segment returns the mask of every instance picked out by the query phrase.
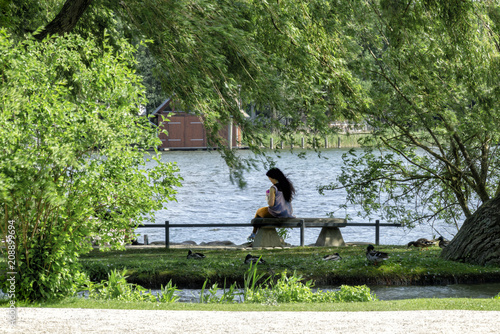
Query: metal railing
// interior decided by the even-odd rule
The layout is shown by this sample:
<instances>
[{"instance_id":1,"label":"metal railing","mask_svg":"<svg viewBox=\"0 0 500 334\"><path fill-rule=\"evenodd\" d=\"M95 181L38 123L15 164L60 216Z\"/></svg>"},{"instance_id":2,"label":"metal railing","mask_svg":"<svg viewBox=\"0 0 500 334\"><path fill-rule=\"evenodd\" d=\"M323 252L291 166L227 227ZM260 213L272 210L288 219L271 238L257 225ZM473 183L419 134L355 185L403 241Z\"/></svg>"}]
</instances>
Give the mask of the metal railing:
<instances>
[{"instance_id":1,"label":"metal railing","mask_svg":"<svg viewBox=\"0 0 500 334\"><path fill-rule=\"evenodd\" d=\"M170 228L181 228L204 227L253 227L254 225L250 223L247 224L243 223L230 223L226 224L222 223L193 224L171 224L168 220L163 224L144 224L137 227L140 228L165 228L165 245L167 249L170 248ZM396 227L400 227L403 225L396 223L382 223L378 220L376 220L375 223L347 223L345 226L375 227L375 244L379 246L380 234L380 227L383 226ZM304 220L299 218L299 222L292 224L287 224L287 227L300 227L301 231L300 240L300 246L304 246L304 238L305 228L307 225ZM271 226L274 224L268 223L266 224L260 223L259 226ZM318 226L311 226L314 227L320 227Z\"/></svg>"}]
</instances>

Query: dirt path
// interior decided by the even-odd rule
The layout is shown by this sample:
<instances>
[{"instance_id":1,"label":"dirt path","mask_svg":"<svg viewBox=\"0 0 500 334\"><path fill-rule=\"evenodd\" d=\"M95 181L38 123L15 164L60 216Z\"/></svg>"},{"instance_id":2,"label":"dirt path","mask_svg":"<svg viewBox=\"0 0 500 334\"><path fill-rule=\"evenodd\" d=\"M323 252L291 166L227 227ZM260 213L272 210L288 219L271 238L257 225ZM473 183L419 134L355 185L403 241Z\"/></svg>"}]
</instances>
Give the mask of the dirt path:
<instances>
[{"instance_id":1,"label":"dirt path","mask_svg":"<svg viewBox=\"0 0 500 334\"><path fill-rule=\"evenodd\" d=\"M406 333L418 334L443 333L500 333L500 311L468 311L458 310L436 311L370 312L268 312L168 311L76 309L19 308L17 324L12 327L8 321L8 313L6 309L0 310L0 333L49 333L53 334L64 333L195 333L284 333L288 334L297 333Z\"/></svg>"}]
</instances>

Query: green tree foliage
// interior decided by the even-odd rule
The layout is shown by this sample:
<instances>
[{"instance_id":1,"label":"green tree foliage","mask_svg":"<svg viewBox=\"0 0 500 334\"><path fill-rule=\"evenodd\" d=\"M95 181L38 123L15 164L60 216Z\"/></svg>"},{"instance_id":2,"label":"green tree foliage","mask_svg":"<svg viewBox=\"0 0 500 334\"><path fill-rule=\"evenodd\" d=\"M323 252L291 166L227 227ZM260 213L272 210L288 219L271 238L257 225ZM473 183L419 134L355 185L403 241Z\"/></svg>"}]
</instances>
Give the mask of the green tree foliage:
<instances>
[{"instance_id":1,"label":"green tree foliage","mask_svg":"<svg viewBox=\"0 0 500 334\"><path fill-rule=\"evenodd\" d=\"M230 1L191 0L159 1L139 1L77 0L73 1L53 0L52 12L35 20L28 14L32 28L39 23L37 36L43 36L48 32L62 34L68 31L69 22L79 22L70 30L86 38L102 39L103 32L107 30L112 44L117 37L125 36L131 41L146 39L153 41L148 47L157 62L152 66L142 66L138 69L147 80L148 94L155 100L157 84L144 68L160 68L156 73L163 89L164 98L175 96L177 108L192 111L202 116L212 145L219 147L227 162L236 171L246 166L233 152L227 149L219 130L234 121L243 128L244 143L259 154L264 135L272 129L285 139L296 131L310 131L321 136L332 131L328 122L341 118L356 118L358 108L364 103L360 91L361 86L348 70L345 59L351 52L351 41L343 37L345 9L341 2L319 0L307 2L299 0L265 2L252 0ZM250 105L265 116L251 122L244 118L241 108ZM50 6L31 0L22 0L21 5L42 6L45 11L49 11ZM19 20L11 24L11 30L22 37L23 26Z\"/></svg>"},{"instance_id":2,"label":"green tree foliage","mask_svg":"<svg viewBox=\"0 0 500 334\"><path fill-rule=\"evenodd\" d=\"M166 99L165 94L162 88L162 81L158 79L159 75L163 70L156 59L154 58L146 45L139 45L136 55L137 63L137 74L143 78L143 83L145 87L146 91L145 93L148 101L146 105L147 113L150 114Z\"/></svg>"},{"instance_id":3,"label":"green tree foliage","mask_svg":"<svg viewBox=\"0 0 500 334\"><path fill-rule=\"evenodd\" d=\"M461 220L463 216L470 217L479 205L499 193L499 174L500 162L498 153L500 110L497 102L500 91L500 71L498 1L413 1L384 0L380 1L358 1L353 3L351 22L353 35L359 46L358 56L350 60L349 66L358 77L366 82L371 102L370 107L360 111L374 129L373 138L365 143L369 148L362 155L346 154L342 174L338 179L341 185L333 184L322 189L346 188L348 202L360 204L365 215L381 209L385 219L403 222L410 226L423 220L443 219L451 223Z\"/></svg>"},{"instance_id":4,"label":"green tree foliage","mask_svg":"<svg viewBox=\"0 0 500 334\"><path fill-rule=\"evenodd\" d=\"M341 117L354 117L359 93L359 86L347 70L343 57L348 49L338 31L341 27L341 22L335 20L339 8L333 3L322 1L277 1L273 2L251 1L238 1L178 0L169 2L126 1L117 10L124 21L133 22L140 33L153 41L150 49L161 65L161 80L166 92L172 92L180 105L202 116L214 145L224 148L224 142L218 136L219 130L227 125L232 119L243 127L244 142L257 152L262 141L262 134L272 127L284 137L293 132L307 129L316 133L330 132L329 121ZM274 116L270 125L268 118L248 123L241 113L239 103L240 98L243 106L251 104L261 111L266 111ZM237 164L233 154L227 150L223 152L229 164Z\"/></svg>"},{"instance_id":5,"label":"green tree foliage","mask_svg":"<svg viewBox=\"0 0 500 334\"><path fill-rule=\"evenodd\" d=\"M133 72L135 49L122 40L119 54L105 44L101 49L94 42L69 34L44 40L42 44L31 38L16 43L3 30L0 35L0 76L1 80L0 129L0 225L2 234L6 234L10 222L14 223L17 267L16 298L31 300L63 296L71 290L74 278L78 272L77 257L91 249L90 238L97 237L115 247L122 247L125 237L132 237L134 228L167 201L174 199L173 187L179 184L175 166L161 163L155 154L156 168L144 170L145 155L142 149L153 147L158 144L157 134L146 119L137 117L139 103L143 103L143 87L139 79Z\"/></svg>"}]
</instances>

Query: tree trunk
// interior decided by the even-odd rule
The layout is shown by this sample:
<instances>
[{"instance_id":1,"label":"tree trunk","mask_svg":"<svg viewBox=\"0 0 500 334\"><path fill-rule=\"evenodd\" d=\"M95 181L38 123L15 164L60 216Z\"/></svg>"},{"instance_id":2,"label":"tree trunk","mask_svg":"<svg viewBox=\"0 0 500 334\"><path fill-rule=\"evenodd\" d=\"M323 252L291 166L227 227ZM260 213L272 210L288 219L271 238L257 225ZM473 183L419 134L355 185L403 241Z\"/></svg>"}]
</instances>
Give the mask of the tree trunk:
<instances>
[{"instance_id":1,"label":"tree trunk","mask_svg":"<svg viewBox=\"0 0 500 334\"><path fill-rule=\"evenodd\" d=\"M35 36L40 41L44 39L48 35L63 34L72 30L76 25L78 21L92 2L94 0L67 0L63 6L61 10L57 15L40 33Z\"/></svg>"},{"instance_id":2,"label":"tree trunk","mask_svg":"<svg viewBox=\"0 0 500 334\"><path fill-rule=\"evenodd\" d=\"M470 218L466 219L460 230L447 247L443 249L441 255L444 259L465 262L473 264L486 265L500 265L500 195L484 203Z\"/></svg>"}]
</instances>

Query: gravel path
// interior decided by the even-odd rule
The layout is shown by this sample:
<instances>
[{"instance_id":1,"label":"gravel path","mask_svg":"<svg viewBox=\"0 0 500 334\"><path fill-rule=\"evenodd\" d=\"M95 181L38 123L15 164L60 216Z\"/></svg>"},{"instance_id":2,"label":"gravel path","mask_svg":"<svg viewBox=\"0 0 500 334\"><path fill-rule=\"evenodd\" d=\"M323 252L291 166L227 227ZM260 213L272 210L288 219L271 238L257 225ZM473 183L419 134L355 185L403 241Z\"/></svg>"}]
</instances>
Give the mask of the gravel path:
<instances>
[{"instance_id":1,"label":"gravel path","mask_svg":"<svg viewBox=\"0 0 500 334\"><path fill-rule=\"evenodd\" d=\"M18 308L17 313L18 317L16 326L9 325L7 309L0 310L0 333L48 333L52 334L67 333L227 333L235 334L240 333L351 333L369 332L374 333L410 333L414 334L447 333L500 333L500 311L468 311L458 310L436 311L367 312L247 312L195 311L168 311L83 309Z\"/></svg>"}]
</instances>

